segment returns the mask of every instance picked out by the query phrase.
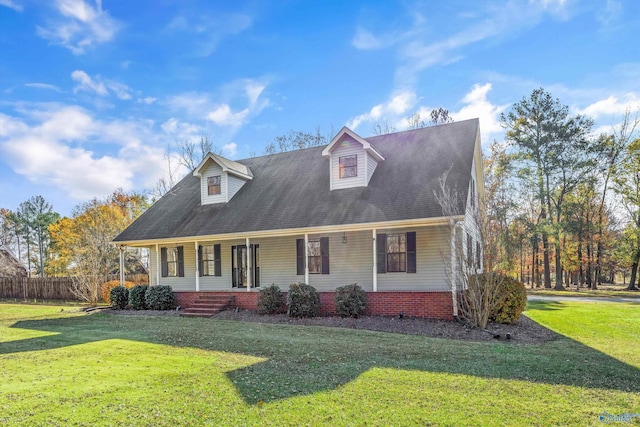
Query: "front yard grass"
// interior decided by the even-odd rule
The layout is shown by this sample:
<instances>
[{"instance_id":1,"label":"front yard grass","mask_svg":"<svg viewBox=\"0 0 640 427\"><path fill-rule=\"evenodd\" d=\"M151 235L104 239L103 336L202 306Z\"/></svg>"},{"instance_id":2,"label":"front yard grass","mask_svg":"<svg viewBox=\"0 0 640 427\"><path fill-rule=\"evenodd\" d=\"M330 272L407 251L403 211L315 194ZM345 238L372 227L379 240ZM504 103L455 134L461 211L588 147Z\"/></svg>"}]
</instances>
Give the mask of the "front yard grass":
<instances>
[{"instance_id":1,"label":"front yard grass","mask_svg":"<svg viewBox=\"0 0 640 427\"><path fill-rule=\"evenodd\" d=\"M640 413L640 347L638 306L633 304L536 302L530 305L526 314L566 336L541 345L518 345L507 342L480 343L346 329L247 323L220 320L59 312L64 307L0 304L0 425L359 425L602 425L599 414Z\"/></svg>"}]
</instances>

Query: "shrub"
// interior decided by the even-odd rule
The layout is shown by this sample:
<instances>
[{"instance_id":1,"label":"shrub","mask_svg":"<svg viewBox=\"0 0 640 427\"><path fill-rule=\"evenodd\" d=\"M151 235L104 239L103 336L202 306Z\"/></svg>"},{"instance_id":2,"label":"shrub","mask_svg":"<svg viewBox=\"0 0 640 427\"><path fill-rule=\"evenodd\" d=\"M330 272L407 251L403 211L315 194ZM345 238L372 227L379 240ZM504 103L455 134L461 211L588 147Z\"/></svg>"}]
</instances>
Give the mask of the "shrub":
<instances>
[{"instance_id":1,"label":"shrub","mask_svg":"<svg viewBox=\"0 0 640 427\"><path fill-rule=\"evenodd\" d=\"M137 285L130 289L129 299L129 303L134 310L145 310L148 308L147 305L146 298L145 294L149 287L148 285Z\"/></svg>"},{"instance_id":2,"label":"shrub","mask_svg":"<svg viewBox=\"0 0 640 427\"><path fill-rule=\"evenodd\" d=\"M259 314L273 314L278 312L281 310L283 303L283 295L278 286L274 284L270 286L260 290L257 301L257 310Z\"/></svg>"},{"instance_id":3,"label":"shrub","mask_svg":"<svg viewBox=\"0 0 640 427\"><path fill-rule=\"evenodd\" d=\"M287 302L289 307L289 315L292 317L312 317L317 316L320 306L320 298L315 288L309 285L302 283L298 283L296 284L291 284L290 287L287 298Z\"/></svg>"},{"instance_id":4,"label":"shrub","mask_svg":"<svg viewBox=\"0 0 640 427\"><path fill-rule=\"evenodd\" d=\"M503 276L500 281L495 304L491 310L490 319L499 323L513 324L519 319L526 306L527 296L524 284L517 280L509 277Z\"/></svg>"},{"instance_id":5,"label":"shrub","mask_svg":"<svg viewBox=\"0 0 640 427\"><path fill-rule=\"evenodd\" d=\"M367 297L365 292L361 287L354 283L349 285L343 286L336 289L334 297L335 301L335 309L338 314L345 317L353 317L357 318L360 315L364 314L367 304Z\"/></svg>"},{"instance_id":6,"label":"shrub","mask_svg":"<svg viewBox=\"0 0 640 427\"><path fill-rule=\"evenodd\" d=\"M109 296L109 300L112 307L116 309L121 309L119 310L125 309L128 303L129 299L129 289L125 287L121 286L116 286L111 288Z\"/></svg>"},{"instance_id":7,"label":"shrub","mask_svg":"<svg viewBox=\"0 0 640 427\"><path fill-rule=\"evenodd\" d=\"M145 297L148 308L152 310L169 310L175 308L176 304L175 296L172 290L171 286L150 286L146 291Z\"/></svg>"},{"instance_id":8,"label":"shrub","mask_svg":"<svg viewBox=\"0 0 640 427\"><path fill-rule=\"evenodd\" d=\"M113 280L102 283L100 287L102 300L108 304L111 304L110 295L111 290L115 287L120 286L120 280ZM132 288L136 284L132 282L126 281L124 283L125 288Z\"/></svg>"}]
</instances>

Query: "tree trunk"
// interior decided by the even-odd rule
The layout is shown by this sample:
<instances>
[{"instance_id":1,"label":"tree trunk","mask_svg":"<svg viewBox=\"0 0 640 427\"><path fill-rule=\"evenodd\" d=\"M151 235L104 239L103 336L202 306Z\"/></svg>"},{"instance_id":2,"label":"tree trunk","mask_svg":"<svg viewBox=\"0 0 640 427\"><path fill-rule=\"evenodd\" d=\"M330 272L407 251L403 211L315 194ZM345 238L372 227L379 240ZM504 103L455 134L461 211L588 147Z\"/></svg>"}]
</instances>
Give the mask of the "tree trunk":
<instances>
[{"instance_id":1,"label":"tree trunk","mask_svg":"<svg viewBox=\"0 0 640 427\"><path fill-rule=\"evenodd\" d=\"M543 260L544 282L544 286L547 290L551 288L550 268L549 247L548 237L545 231L542 233L543 251Z\"/></svg>"},{"instance_id":2,"label":"tree trunk","mask_svg":"<svg viewBox=\"0 0 640 427\"><path fill-rule=\"evenodd\" d=\"M562 268L560 256L560 243L556 240L555 247L555 254L556 260L555 258L556 271L555 290L565 290L565 289L562 283Z\"/></svg>"},{"instance_id":3,"label":"tree trunk","mask_svg":"<svg viewBox=\"0 0 640 427\"><path fill-rule=\"evenodd\" d=\"M634 255L634 257L631 269L631 276L627 290L638 290L638 287L636 287L636 282L638 266L640 259L640 247L638 247Z\"/></svg>"}]
</instances>

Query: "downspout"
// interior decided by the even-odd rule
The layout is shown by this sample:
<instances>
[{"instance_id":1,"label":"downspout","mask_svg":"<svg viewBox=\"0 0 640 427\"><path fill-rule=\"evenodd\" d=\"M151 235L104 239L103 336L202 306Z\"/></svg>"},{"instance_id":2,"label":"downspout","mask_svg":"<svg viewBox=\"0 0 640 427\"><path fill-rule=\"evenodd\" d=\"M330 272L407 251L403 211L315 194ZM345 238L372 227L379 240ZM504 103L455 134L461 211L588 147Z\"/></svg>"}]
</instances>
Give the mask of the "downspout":
<instances>
[{"instance_id":1,"label":"downspout","mask_svg":"<svg viewBox=\"0 0 640 427\"><path fill-rule=\"evenodd\" d=\"M122 245L119 246L120 254L120 265L119 263L120 271L120 286L124 286L125 279L125 275L124 266L125 266L124 257L125 247Z\"/></svg>"}]
</instances>

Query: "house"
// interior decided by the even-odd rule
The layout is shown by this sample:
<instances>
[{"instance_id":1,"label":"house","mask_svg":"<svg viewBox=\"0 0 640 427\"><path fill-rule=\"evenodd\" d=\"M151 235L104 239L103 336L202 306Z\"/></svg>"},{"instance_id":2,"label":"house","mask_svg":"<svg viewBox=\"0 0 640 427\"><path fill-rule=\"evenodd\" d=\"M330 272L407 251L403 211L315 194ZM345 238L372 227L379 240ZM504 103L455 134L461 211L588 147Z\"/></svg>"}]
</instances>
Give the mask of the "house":
<instances>
[{"instance_id":1,"label":"house","mask_svg":"<svg viewBox=\"0 0 640 427\"><path fill-rule=\"evenodd\" d=\"M12 251L4 246L0 246L0 277L6 277L19 278L28 276L27 270L24 266L15 256Z\"/></svg>"},{"instance_id":2,"label":"house","mask_svg":"<svg viewBox=\"0 0 640 427\"><path fill-rule=\"evenodd\" d=\"M471 217L477 209L477 199L483 191L481 144L478 119L364 138L346 127L340 130L328 145L234 161L209 153L199 165L117 237L115 243L132 247L147 247L150 252L150 284L172 285L180 305L188 307L206 295L234 296L236 305L248 309L255 308L259 289L275 282L285 293L290 283L303 282L312 285L320 292L323 313L334 311L333 292L337 287L353 283L360 285L368 294L368 312L372 314L453 318L452 291L446 268L450 263L454 241L463 242L466 254L481 266L481 247ZM441 177L448 171L447 185L465 195L455 205L455 214L446 214L435 198Z\"/></svg>"}]
</instances>

